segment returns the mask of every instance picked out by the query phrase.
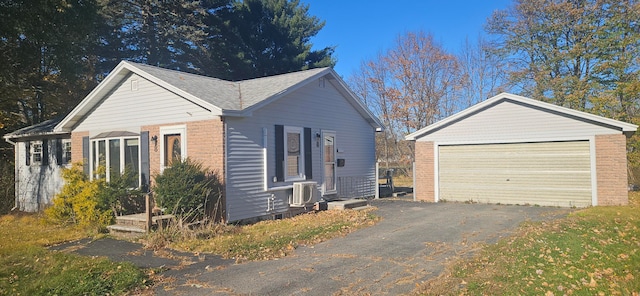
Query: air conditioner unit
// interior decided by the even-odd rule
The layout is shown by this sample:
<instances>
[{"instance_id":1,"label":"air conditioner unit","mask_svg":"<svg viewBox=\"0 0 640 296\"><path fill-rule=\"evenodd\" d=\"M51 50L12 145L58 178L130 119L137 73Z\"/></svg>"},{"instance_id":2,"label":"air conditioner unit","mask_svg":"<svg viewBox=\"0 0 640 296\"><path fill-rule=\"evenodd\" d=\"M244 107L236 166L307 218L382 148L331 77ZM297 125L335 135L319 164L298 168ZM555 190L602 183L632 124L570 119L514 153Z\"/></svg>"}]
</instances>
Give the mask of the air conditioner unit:
<instances>
[{"instance_id":1,"label":"air conditioner unit","mask_svg":"<svg viewBox=\"0 0 640 296\"><path fill-rule=\"evenodd\" d=\"M303 206L307 204L315 202L316 200L317 182L297 182L293 184L293 191L292 200L290 200L290 206Z\"/></svg>"}]
</instances>

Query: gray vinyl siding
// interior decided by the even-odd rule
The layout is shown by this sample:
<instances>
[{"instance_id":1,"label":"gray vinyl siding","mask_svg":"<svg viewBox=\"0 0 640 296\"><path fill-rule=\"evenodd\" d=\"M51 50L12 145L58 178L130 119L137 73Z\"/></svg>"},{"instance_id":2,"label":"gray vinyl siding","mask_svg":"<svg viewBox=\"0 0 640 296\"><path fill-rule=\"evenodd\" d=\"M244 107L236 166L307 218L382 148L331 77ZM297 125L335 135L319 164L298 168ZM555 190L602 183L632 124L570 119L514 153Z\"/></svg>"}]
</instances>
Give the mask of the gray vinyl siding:
<instances>
[{"instance_id":1,"label":"gray vinyl siding","mask_svg":"<svg viewBox=\"0 0 640 296\"><path fill-rule=\"evenodd\" d=\"M619 130L574 118L537 109L533 107L520 105L511 101L502 101L501 103L471 115L457 122L452 123L444 128L434 131L427 135L421 137L416 141L428 141L454 143L491 142L495 143L505 141L509 142L575 138L581 138L585 139L596 134L620 134Z\"/></svg>"},{"instance_id":2,"label":"gray vinyl siding","mask_svg":"<svg viewBox=\"0 0 640 296\"><path fill-rule=\"evenodd\" d=\"M140 126L149 125L155 125L211 119L213 115L208 110L181 97L154 83L135 74L131 74L113 90L96 108L73 130L78 131L90 131L92 136L105 131L123 131L140 132ZM132 80L137 80L137 90L132 89Z\"/></svg>"},{"instance_id":3,"label":"gray vinyl siding","mask_svg":"<svg viewBox=\"0 0 640 296\"><path fill-rule=\"evenodd\" d=\"M61 172L63 167L57 164L56 147L56 143L55 139L47 139L49 147L48 152L49 165L36 164L32 163L27 166L25 161L27 156L25 142L17 142L16 149L16 179L15 194L18 210L26 212L37 212L52 204L53 198L61 189L64 183Z\"/></svg>"},{"instance_id":4,"label":"gray vinyl siding","mask_svg":"<svg viewBox=\"0 0 640 296\"><path fill-rule=\"evenodd\" d=\"M590 206L592 202L591 166L590 145L589 141L569 141L565 142L518 143L508 144L464 145L439 146L439 195L441 200L464 202L468 201L488 203L515 204L529 204L549 206L580 207Z\"/></svg>"},{"instance_id":5,"label":"gray vinyl siding","mask_svg":"<svg viewBox=\"0 0 640 296\"><path fill-rule=\"evenodd\" d=\"M323 86L316 80L254 112L250 118L226 118L227 149L226 153L227 211L229 221L233 221L272 214L282 213L288 210L288 196L291 190L264 190L263 130L267 129L267 187L272 188L292 185L294 182L272 182L275 175L275 125L311 128L312 139L313 179L307 181L315 181L321 184L324 173L321 152L322 142L317 146L315 135L325 130L336 132L336 148L343 152L336 153L336 158L344 158L346 162L345 166L336 168L336 176L357 176L375 180L375 130L337 90L331 83L327 82ZM273 193L275 198L273 211L268 211L267 204Z\"/></svg>"}]
</instances>

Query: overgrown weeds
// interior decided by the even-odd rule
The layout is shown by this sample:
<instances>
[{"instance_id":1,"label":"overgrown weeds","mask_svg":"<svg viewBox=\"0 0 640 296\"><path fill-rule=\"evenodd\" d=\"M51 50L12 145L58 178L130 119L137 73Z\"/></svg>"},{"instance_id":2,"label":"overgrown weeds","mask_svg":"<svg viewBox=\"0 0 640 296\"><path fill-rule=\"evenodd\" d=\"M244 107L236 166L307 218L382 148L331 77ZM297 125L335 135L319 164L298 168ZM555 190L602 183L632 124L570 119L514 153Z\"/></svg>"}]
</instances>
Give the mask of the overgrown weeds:
<instances>
[{"instance_id":1,"label":"overgrown weeds","mask_svg":"<svg viewBox=\"0 0 640 296\"><path fill-rule=\"evenodd\" d=\"M146 242L150 248L160 248L166 246L183 251L212 253L220 255L226 258L233 258L239 262L250 260L263 260L284 257L301 245L313 244L346 234L355 230L375 224L380 219L368 210L355 211L351 210L343 211L331 211L304 214L281 220L268 220L249 225L232 225L210 224L192 229L171 226L149 235Z\"/></svg>"},{"instance_id":2,"label":"overgrown weeds","mask_svg":"<svg viewBox=\"0 0 640 296\"><path fill-rule=\"evenodd\" d=\"M615 295L631 295L640 291L640 278L637 273L640 268L640 209L637 205L640 195L636 193L630 193L630 206L594 207L578 211L563 219L545 222L529 223L522 226L517 234L494 245L486 247L480 254L471 259L463 259L451 267L440 277L422 285L419 290L421 294L438 295Z\"/></svg>"},{"instance_id":3,"label":"overgrown weeds","mask_svg":"<svg viewBox=\"0 0 640 296\"><path fill-rule=\"evenodd\" d=\"M146 281L146 275L132 264L126 263L115 263L103 258L96 258L80 256L62 252L54 252L47 250L47 246L88 236L84 228L45 224L39 216L22 214L20 215L8 215L0 217L0 283L0 295L119 295L145 285Z\"/></svg>"}]
</instances>

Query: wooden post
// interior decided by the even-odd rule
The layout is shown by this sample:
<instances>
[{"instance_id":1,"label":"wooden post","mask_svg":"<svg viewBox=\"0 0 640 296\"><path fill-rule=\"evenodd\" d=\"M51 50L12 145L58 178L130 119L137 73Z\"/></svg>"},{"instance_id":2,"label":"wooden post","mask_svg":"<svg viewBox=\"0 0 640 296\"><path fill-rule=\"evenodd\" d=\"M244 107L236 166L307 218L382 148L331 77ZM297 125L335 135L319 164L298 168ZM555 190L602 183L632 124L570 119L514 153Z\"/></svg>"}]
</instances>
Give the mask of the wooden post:
<instances>
[{"instance_id":1,"label":"wooden post","mask_svg":"<svg viewBox=\"0 0 640 296\"><path fill-rule=\"evenodd\" d=\"M145 210L146 224L146 230L148 233L151 229L152 223L152 215L151 198L151 194L150 192L146 194L145 195L145 204L146 212Z\"/></svg>"}]
</instances>

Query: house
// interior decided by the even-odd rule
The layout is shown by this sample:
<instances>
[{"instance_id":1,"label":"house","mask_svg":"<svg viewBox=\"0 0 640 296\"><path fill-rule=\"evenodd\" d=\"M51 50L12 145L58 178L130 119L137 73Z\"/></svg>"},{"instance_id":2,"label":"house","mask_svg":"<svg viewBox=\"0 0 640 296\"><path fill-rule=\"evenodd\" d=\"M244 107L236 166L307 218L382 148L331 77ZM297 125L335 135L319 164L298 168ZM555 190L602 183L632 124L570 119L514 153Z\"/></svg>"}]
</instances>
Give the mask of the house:
<instances>
[{"instance_id":1,"label":"house","mask_svg":"<svg viewBox=\"0 0 640 296\"><path fill-rule=\"evenodd\" d=\"M463 111L406 136L407 140L415 141L415 199L429 202L448 201L579 207L602 205L628 205L627 177L626 137L630 136L638 129L635 125L561 107L508 93L502 93Z\"/></svg>"},{"instance_id":2,"label":"house","mask_svg":"<svg viewBox=\"0 0 640 296\"><path fill-rule=\"evenodd\" d=\"M139 176L138 184L144 189L149 188L155 173L160 173L176 158L190 158L217 172L225 186L226 222L285 214L297 208L305 207L319 199L346 198L374 196L376 188L375 132L382 130L382 125L349 89L341 78L329 67L237 82L233 82L130 62L123 61L52 130L53 134L70 135L70 155L73 162L83 161L85 173L89 175L101 162L107 164L107 182L113 173L119 173L126 167L132 168Z\"/></svg>"},{"instance_id":3,"label":"house","mask_svg":"<svg viewBox=\"0 0 640 296\"><path fill-rule=\"evenodd\" d=\"M3 136L6 141L14 145L15 165L15 209L27 212L37 212L51 204L54 196L62 187L64 183L61 174L61 169L71 163L71 134L67 132L54 132L54 128L62 118L58 118L45 121L35 125L23 128Z\"/></svg>"}]
</instances>

